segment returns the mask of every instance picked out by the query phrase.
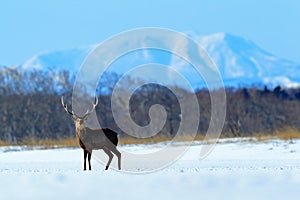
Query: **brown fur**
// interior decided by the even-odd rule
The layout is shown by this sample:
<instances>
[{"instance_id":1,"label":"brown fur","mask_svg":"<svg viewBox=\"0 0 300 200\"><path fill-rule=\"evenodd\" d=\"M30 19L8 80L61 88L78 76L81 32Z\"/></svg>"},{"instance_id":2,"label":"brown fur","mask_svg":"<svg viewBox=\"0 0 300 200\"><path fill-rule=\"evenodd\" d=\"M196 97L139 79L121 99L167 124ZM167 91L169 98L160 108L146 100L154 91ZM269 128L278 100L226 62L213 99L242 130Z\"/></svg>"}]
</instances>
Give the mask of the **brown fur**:
<instances>
[{"instance_id":1,"label":"brown fur","mask_svg":"<svg viewBox=\"0 0 300 200\"><path fill-rule=\"evenodd\" d=\"M83 117L79 117L74 113L69 111L67 107L64 103L63 96L61 100L63 106L67 113L71 115L75 122L76 131L76 135L79 145L83 149L84 153L84 170L86 170L86 159L88 159L89 166L89 170L91 170L91 165L90 161L93 150L101 149L108 155L109 159L105 169L106 170L108 169L114 155L115 154L118 158L118 165L119 171L121 168L121 153L117 150L118 138L118 133L112 130L107 128L101 129L91 129L86 126L84 122L89 115L96 107L97 103L93 104L93 109L87 112Z\"/></svg>"}]
</instances>

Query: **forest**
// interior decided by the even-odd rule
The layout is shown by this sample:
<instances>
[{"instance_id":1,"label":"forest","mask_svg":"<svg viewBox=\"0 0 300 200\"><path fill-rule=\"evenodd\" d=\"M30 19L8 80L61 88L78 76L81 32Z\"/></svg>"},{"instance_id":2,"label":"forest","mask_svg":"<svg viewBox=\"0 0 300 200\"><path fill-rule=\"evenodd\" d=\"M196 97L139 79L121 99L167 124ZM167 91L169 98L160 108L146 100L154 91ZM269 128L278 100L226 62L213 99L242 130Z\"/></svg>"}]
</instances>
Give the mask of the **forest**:
<instances>
[{"instance_id":1,"label":"forest","mask_svg":"<svg viewBox=\"0 0 300 200\"><path fill-rule=\"evenodd\" d=\"M65 71L53 72L38 71L34 70L25 72L16 68L10 68L6 67L0 71L0 121L1 125L0 132L0 140L13 144L18 144L29 139L50 139L75 138L75 132L74 123L64 110L60 101L62 94L71 108L72 89L74 82L74 76ZM296 130L300 130L300 88L282 88L279 86L272 88L265 86L250 86L252 87L230 88L226 88L227 107L225 124L222 133L222 137L237 137L252 136L258 134L269 134L289 128ZM181 112L177 97L174 94L168 87L155 84L148 84L141 87L133 93L130 99L129 108L131 116L135 123L141 126L149 125L149 108L155 104L159 104L163 106L167 112L167 120L163 128L157 135L171 138L176 134L181 120L180 116ZM108 127L119 132L122 137L128 137L117 125L114 120L111 109L111 99L112 89L120 77L116 74L108 73L103 76L99 82L99 88L97 94L99 101L96 112L99 121L102 127ZM198 101L201 115L199 120L198 135L205 135L210 121L211 113L211 102L209 91L203 88L196 91ZM182 96L188 99L192 92L179 87L171 86ZM123 101L118 101L120 110L125 106ZM138 80L128 80L128 84L135 84ZM124 89L129 86L124 85Z\"/></svg>"}]
</instances>

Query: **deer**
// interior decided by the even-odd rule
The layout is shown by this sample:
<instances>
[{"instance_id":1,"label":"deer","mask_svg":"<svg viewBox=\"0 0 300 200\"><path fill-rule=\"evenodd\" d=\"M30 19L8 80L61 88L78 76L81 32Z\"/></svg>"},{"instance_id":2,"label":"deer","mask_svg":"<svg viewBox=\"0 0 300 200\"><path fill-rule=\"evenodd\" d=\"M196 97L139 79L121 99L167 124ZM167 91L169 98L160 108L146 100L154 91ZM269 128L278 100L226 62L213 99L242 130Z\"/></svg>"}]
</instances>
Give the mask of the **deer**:
<instances>
[{"instance_id":1,"label":"deer","mask_svg":"<svg viewBox=\"0 0 300 200\"><path fill-rule=\"evenodd\" d=\"M91 110L87 110L85 114L81 117L76 114L68 109L68 105L64 103L63 95L61 98L61 102L64 109L71 116L75 123L76 132L76 136L79 146L83 149L84 155L84 172L86 169L86 159L88 159L89 169L91 171L91 162L90 162L93 150L97 150L101 149L107 154L109 158L105 168L107 171L115 154L118 159L118 169L121 170L121 153L117 150L118 138L118 133L108 128L94 129L87 127L85 121L89 116L95 109L98 103L98 98L96 97Z\"/></svg>"}]
</instances>

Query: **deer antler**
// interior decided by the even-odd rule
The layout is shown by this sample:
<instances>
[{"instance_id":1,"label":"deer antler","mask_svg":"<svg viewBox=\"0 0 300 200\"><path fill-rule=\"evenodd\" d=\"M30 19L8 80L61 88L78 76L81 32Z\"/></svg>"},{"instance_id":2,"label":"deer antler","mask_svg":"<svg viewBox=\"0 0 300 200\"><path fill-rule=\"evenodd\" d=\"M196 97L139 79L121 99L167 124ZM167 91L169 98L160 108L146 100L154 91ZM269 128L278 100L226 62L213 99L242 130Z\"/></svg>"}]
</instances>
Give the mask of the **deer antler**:
<instances>
[{"instance_id":1,"label":"deer antler","mask_svg":"<svg viewBox=\"0 0 300 200\"><path fill-rule=\"evenodd\" d=\"M93 103L93 106L91 110L87 110L87 111L82 118L85 119L95 110L95 108L98 104L98 99L99 98L95 97L95 103Z\"/></svg>"},{"instance_id":2,"label":"deer antler","mask_svg":"<svg viewBox=\"0 0 300 200\"><path fill-rule=\"evenodd\" d=\"M68 105L64 103L63 96L61 98L61 102L66 112L70 114L71 116L75 116L76 115L72 112L74 111L69 111L67 106Z\"/></svg>"},{"instance_id":3,"label":"deer antler","mask_svg":"<svg viewBox=\"0 0 300 200\"><path fill-rule=\"evenodd\" d=\"M79 118L80 119L85 119L94 111L96 106L97 106L98 102L98 98L96 96L95 99L95 103L93 103L93 106L91 110L87 110L87 112L82 116L84 117L79 117L75 114L74 113L74 112L69 110L67 106L68 105L64 103L64 100L62 95L61 100L61 102L66 112L69 114L75 119Z\"/></svg>"}]
</instances>

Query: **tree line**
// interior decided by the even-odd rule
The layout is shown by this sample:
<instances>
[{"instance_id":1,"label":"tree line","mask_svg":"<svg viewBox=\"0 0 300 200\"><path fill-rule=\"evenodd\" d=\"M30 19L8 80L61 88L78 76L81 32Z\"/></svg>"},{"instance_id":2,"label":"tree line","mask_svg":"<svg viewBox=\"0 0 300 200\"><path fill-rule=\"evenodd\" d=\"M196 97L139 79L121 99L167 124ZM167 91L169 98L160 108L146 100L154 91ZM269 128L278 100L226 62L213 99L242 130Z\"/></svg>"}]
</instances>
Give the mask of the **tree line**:
<instances>
[{"instance_id":1,"label":"tree line","mask_svg":"<svg viewBox=\"0 0 300 200\"><path fill-rule=\"evenodd\" d=\"M25 72L16 68L5 68L0 71L0 121L1 125L0 132L0 140L15 143L22 141L29 138L42 139L58 139L62 138L75 137L74 123L65 112L60 102L61 97L63 94L67 103L71 106L72 89L74 81L74 76L65 71L55 72L38 71L34 70ZM275 131L288 127L300 130L300 89L284 89L279 86L272 89L264 87L226 88L227 104L226 118L222 134L225 136L250 136L257 133L269 134ZM159 104L163 106L167 113L167 120L163 128L158 134L173 137L178 130L181 119L181 112L179 102L175 94L167 87L155 84L147 84L136 90L130 98L129 107L131 117L135 123L141 126L149 125L149 110L152 105ZM111 108L111 96L114 86L120 78L119 75L112 73L106 73L100 80L97 94L99 101L96 111L98 119L102 127L109 127L119 132L122 136L127 137L119 128L114 120ZM199 103L200 115L198 133L200 135L204 135L208 128L211 116L211 102L209 92L205 89L198 89L196 95ZM174 90L188 101L189 97L193 92L174 86ZM126 96L126 87L141 81L128 78L127 85L123 85ZM127 104L121 100L117 102L116 107L122 112Z\"/></svg>"}]
</instances>

